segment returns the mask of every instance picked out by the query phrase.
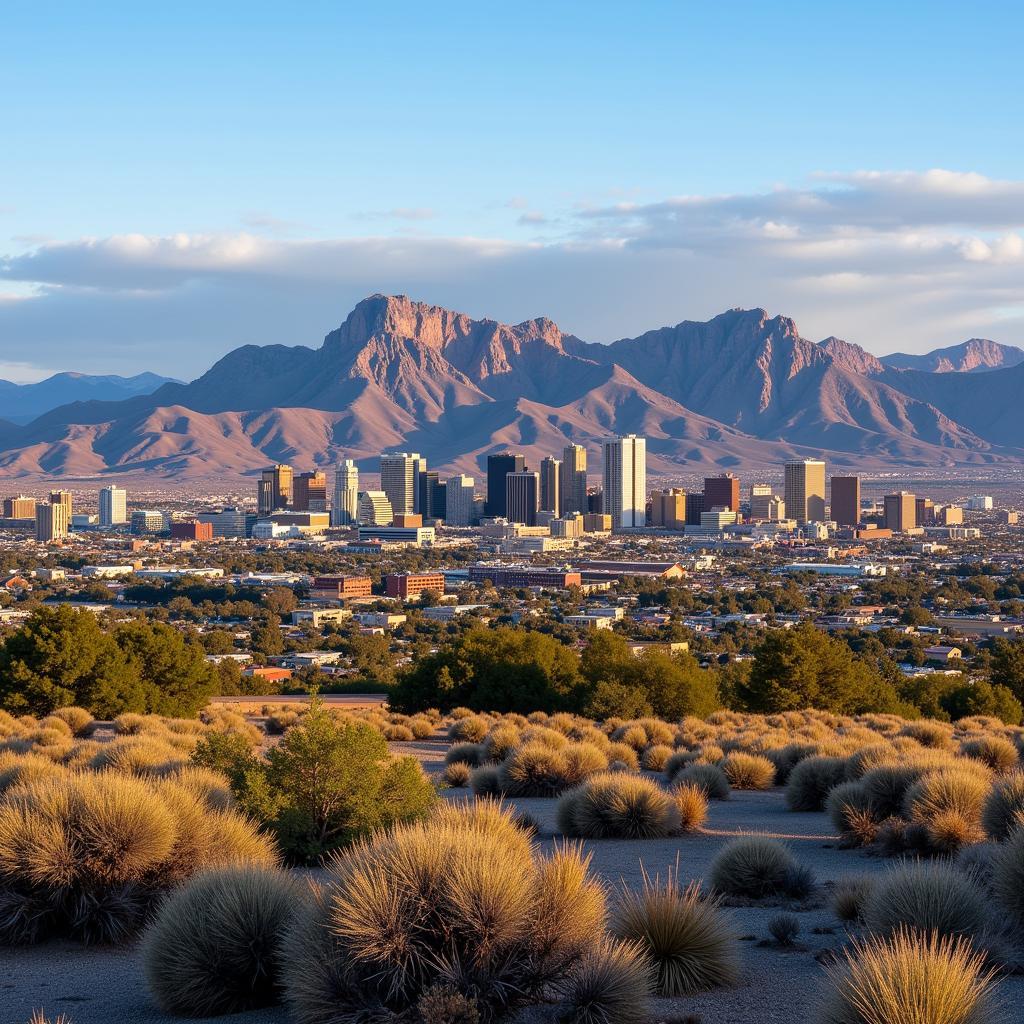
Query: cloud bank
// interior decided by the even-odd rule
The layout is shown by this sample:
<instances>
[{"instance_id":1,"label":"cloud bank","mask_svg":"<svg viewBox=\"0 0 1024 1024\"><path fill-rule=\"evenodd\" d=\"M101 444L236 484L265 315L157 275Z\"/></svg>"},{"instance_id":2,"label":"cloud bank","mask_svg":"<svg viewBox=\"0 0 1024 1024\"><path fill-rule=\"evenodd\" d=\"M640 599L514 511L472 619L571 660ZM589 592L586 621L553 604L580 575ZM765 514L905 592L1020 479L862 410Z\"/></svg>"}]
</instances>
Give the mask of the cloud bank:
<instances>
[{"instance_id":1,"label":"cloud bank","mask_svg":"<svg viewBox=\"0 0 1024 1024\"><path fill-rule=\"evenodd\" d=\"M674 197L653 203L581 206L548 215L509 203L510 215L545 233L531 242L476 237L376 236L315 240L277 233L126 235L43 243L0 260L0 332L6 360L87 370L128 372L149 369L187 378L201 372L222 352L242 343L316 344L366 293L400 292L479 315L514 321L544 314L586 340L607 341L685 319L704 319L732 306L759 306L794 317L805 336L817 339L834 333L876 352L921 351L977 335L1024 346L1024 181L1000 181L969 173L933 170L925 172L870 171L818 174L803 188L781 187L760 194ZM411 210L406 219L425 220L431 211Z\"/></svg>"}]
</instances>

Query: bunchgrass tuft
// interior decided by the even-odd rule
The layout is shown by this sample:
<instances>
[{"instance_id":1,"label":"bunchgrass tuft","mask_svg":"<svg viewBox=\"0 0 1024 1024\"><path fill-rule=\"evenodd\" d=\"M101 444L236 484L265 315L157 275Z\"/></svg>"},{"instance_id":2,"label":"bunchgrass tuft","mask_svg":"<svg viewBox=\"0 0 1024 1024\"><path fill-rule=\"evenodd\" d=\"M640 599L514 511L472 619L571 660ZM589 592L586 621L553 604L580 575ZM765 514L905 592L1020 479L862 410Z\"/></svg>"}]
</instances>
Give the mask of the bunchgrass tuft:
<instances>
[{"instance_id":1,"label":"bunchgrass tuft","mask_svg":"<svg viewBox=\"0 0 1024 1024\"><path fill-rule=\"evenodd\" d=\"M648 1002L653 993L652 966L638 945L605 939L582 956L559 987L562 997L558 1017L560 1024L644 1024L649 1018Z\"/></svg>"},{"instance_id":2,"label":"bunchgrass tuft","mask_svg":"<svg viewBox=\"0 0 1024 1024\"><path fill-rule=\"evenodd\" d=\"M593 777L585 783L563 795L559 801L556 812L559 830L566 835L584 838L614 838L645 839L665 837L677 833L681 826L680 811L672 797L657 784L641 776L608 772Z\"/></svg>"},{"instance_id":3,"label":"bunchgrass tuft","mask_svg":"<svg viewBox=\"0 0 1024 1024\"><path fill-rule=\"evenodd\" d=\"M784 896L803 898L813 884L813 877L804 871L784 844L767 836L749 835L735 838L724 845L711 863L710 880L714 889L727 896L754 899Z\"/></svg>"}]
</instances>

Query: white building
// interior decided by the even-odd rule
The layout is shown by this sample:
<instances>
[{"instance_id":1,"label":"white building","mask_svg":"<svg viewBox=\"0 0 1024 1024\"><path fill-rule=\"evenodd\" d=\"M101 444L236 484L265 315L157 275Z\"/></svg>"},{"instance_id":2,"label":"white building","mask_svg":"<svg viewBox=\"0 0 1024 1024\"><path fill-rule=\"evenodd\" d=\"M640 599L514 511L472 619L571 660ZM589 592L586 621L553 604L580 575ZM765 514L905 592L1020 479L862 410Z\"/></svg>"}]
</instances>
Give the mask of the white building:
<instances>
[{"instance_id":1,"label":"white building","mask_svg":"<svg viewBox=\"0 0 1024 1024\"><path fill-rule=\"evenodd\" d=\"M413 514L417 507L419 475L426 470L426 461L417 453L392 453L382 455L380 459L380 471L381 489L390 503L393 514Z\"/></svg>"},{"instance_id":2,"label":"white building","mask_svg":"<svg viewBox=\"0 0 1024 1024\"><path fill-rule=\"evenodd\" d=\"M474 478L466 475L459 475L448 478L445 489L446 501L444 519L446 524L454 526L468 526L472 524L474 514L473 503L475 484Z\"/></svg>"},{"instance_id":3,"label":"white building","mask_svg":"<svg viewBox=\"0 0 1024 1024\"><path fill-rule=\"evenodd\" d=\"M355 461L350 459L343 459L338 461L335 474L331 519L331 526L344 526L354 524L358 518L359 490L358 492L359 478L358 471Z\"/></svg>"},{"instance_id":4,"label":"white building","mask_svg":"<svg viewBox=\"0 0 1024 1024\"><path fill-rule=\"evenodd\" d=\"M993 509L993 500L992 496L984 495L976 495L969 498L966 507L971 511L989 511Z\"/></svg>"},{"instance_id":5,"label":"white building","mask_svg":"<svg viewBox=\"0 0 1024 1024\"><path fill-rule=\"evenodd\" d=\"M612 529L626 529L646 526L646 439L633 434L622 437L606 439L602 442L603 464L603 513L612 516Z\"/></svg>"},{"instance_id":6,"label":"white building","mask_svg":"<svg viewBox=\"0 0 1024 1024\"><path fill-rule=\"evenodd\" d=\"M127 495L125 490L114 485L110 485L99 489L99 525L104 528L109 528L127 522Z\"/></svg>"},{"instance_id":7,"label":"white building","mask_svg":"<svg viewBox=\"0 0 1024 1024\"><path fill-rule=\"evenodd\" d=\"M357 520L360 526L387 526L394 520L394 509L387 495L383 490L379 491L367 490L360 495L357 510Z\"/></svg>"},{"instance_id":8,"label":"white building","mask_svg":"<svg viewBox=\"0 0 1024 1024\"><path fill-rule=\"evenodd\" d=\"M130 529L133 534L142 534L163 533L169 529L169 518L166 513L154 510L135 510L131 513L130 522Z\"/></svg>"}]
</instances>

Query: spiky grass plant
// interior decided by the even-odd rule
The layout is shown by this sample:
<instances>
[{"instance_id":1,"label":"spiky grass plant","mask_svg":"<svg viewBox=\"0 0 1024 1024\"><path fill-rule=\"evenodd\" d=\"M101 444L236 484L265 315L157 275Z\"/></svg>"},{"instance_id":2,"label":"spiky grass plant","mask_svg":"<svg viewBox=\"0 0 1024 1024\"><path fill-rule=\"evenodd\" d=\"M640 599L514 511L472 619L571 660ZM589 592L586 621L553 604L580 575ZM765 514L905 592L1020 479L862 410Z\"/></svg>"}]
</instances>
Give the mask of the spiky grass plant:
<instances>
[{"instance_id":1,"label":"spiky grass plant","mask_svg":"<svg viewBox=\"0 0 1024 1024\"><path fill-rule=\"evenodd\" d=\"M999 1018L994 1001L994 976L986 969L983 955L973 949L969 941L935 934L923 935L902 930L889 937L855 942L838 965L827 967L829 988L817 1016L818 1024L994 1024Z\"/></svg>"},{"instance_id":2,"label":"spiky grass plant","mask_svg":"<svg viewBox=\"0 0 1024 1024\"><path fill-rule=\"evenodd\" d=\"M1001 841L1005 839L1017 828L1024 826L1024 771L1018 771L996 780L985 800L981 814L981 822L985 832L992 840Z\"/></svg>"},{"instance_id":3,"label":"spiky grass plant","mask_svg":"<svg viewBox=\"0 0 1024 1024\"><path fill-rule=\"evenodd\" d=\"M808 887L808 881L803 870L785 845L779 841L766 836L750 835L735 838L724 845L711 863L710 880L714 889L725 895L742 898L757 899L787 895L802 896Z\"/></svg>"},{"instance_id":4,"label":"spiky grass plant","mask_svg":"<svg viewBox=\"0 0 1024 1024\"><path fill-rule=\"evenodd\" d=\"M604 931L605 909L603 889L589 878L587 862L575 848L562 848L545 857L539 856L508 810L482 800L471 805L442 804L431 819L376 834L337 854L327 885L291 930L285 949L287 998L298 1024L321 1024L370 1015L407 1015L430 986L441 984L474 999L484 1020L503 1016L537 1000L597 946Z\"/></svg>"},{"instance_id":5,"label":"spiky grass plant","mask_svg":"<svg viewBox=\"0 0 1024 1024\"><path fill-rule=\"evenodd\" d=\"M1019 827L1012 832L1004 843L1000 844L994 854L992 868L992 889L1001 907L1013 917L1018 924L1024 924L1024 827Z\"/></svg>"},{"instance_id":6,"label":"spiky grass plant","mask_svg":"<svg viewBox=\"0 0 1024 1024\"><path fill-rule=\"evenodd\" d=\"M472 770L468 764L464 762L454 762L446 766L442 774L442 778L445 784L453 788L463 788L469 785L472 772Z\"/></svg>"},{"instance_id":7,"label":"spiky grass plant","mask_svg":"<svg viewBox=\"0 0 1024 1024\"><path fill-rule=\"evenodd\" d=\"M96 723L92 714L85 709L77 706L67 706L55 710L50 717L56 718L65 722L74 736L80 738L88 737L96 729Z\"/></svg>"},{"instance_id":8,"label":"spiky grass plant","mask_svg":"<svg viewBox=\"0 0 1024 1024\"><path fill-rule=\"evenodd\" d=\"M932 720L923 719L918 721L909 722L900 731L898 735L911 738L924 747L933 749L950 751L955 749L952 727Z\"/></svg>"},{"instance_id":9,"label":"spiky grass plant","mask_svg":"<svg viewBox=\"0 0 1024 1024\"><path fill-rule=\"evenodd\" d=\"M993 927L986 894L971 878L948 863L933 862L909 862L894 866L877 878L864 903L863 917L868 930L873 934L890 935L902 928L913 929L923 933L934 932L944 936L961 936L976 940L988 934Z\"/></svg>"},{"instance_id":10,"label":"spiky grass plant","mask_svg":"<svg viewBox=\"0 0 1024 1024\"><path fill-rule=\"evenodd\" d=\"M450 739L476 743L480 743L485 737L489 729L488 721L480 716L469 715L456 720L449 729L449 735Z\"/></svg>"},{"instance_id":11,"label":"spiky grass plant","mask_svg":"<svg viewBox=\"0 0 1024 1024\"><path fill-rule=\"evenodd\" d=\"M677 871L668 873L665 881L645 875L639 891L625 886L612 913L611 930L617 937L637 944L654 966L657 995L675 997L735 984L739 974L739 955L738 942L716 899L703 896L697 881L685 887L680 885Z\"/></svg>"},{"instance_id":12,"label":"spiky grass plant","mask_svg":"<svg viewBox=\"0 0 1024 1024\"><path fill-rule=\"evenodd\" d=\"M666 782L670 783L674 781L680 772L697 761L698 754L691 750L677 750L665 759L662 769Z\"/></svg>"},{"instance_id":13,"label":"spiky grass plant","mask_svg":"<svg viewBox=\"0 0 1024 1024\"><path fill-rule=\"evenodd\" d=\"M681 832L690 832L699 829L706 819L708 810L708 798L700 787L691 783L681 782L671 788L670 793L679 813L680 821L679 828Z\"/></svg>"},{"instance_id":14,"label":"spiky grass plant","mask_svg":"<svg viewBox=\"0 0 1024 1024\"><path fill-rule=\"evenodd\" d=\"M982 808L991 788L988 782L971 771L947 769L927 773L909 788L905 797L904 813L909 821L923 829L929 851L937 853L953 853L966 843L978 841L982 838L981 823Z\"/></svg>"},{"instance_id":15,"label":"spiky grass plant","mask_svg":"<svg viewBox=\"0 0 1024 1024\"><path fill-rule=\"evenodd\" d=\"M963 741L960 747L960 752L963 756L980 761L999 774L1006 774L1020 768L1020 758L1016 746L1005 737L987 735Z\"/></svg>"},{"instance_id":16,"label":"spiky grass plant","mask_svg":"<svg viewBox=\"0 0 1024 1024\"><path fill-rule=\"evenodd\" d=\"M664 772L667 761L673 754L672 746L663 744L653 744L644 749L640 759L643 768L648 771L657 772Z\"/></svg>"},{"instance_id":17,"label":"spiky grass plant","mask_svg":"<svg viewBox=\"0 0 1024 1024\"><path fill-rule=\"evenodd\" d=\"M521 731L513 725L502 723L493 727L483 742L483 746L488 760L495 761L502 761L521 741Z\"/></svg>"},{"instance_id":18,"label":"spiky grass plant","mask_svg":"<svg viewBox=\"0 0 1024 1024\"><path fill-rule=\"evenodd\" d=\"M740 790L762 790L771 788L775 778L775 766L766 757L738 752L734 752L723 759L720 765L732 788Z\"/></svg>"},{"instance_id":19,"label":"spiky grass plant","mask_svg":"<svg viewBox=\"0 0 1024 1024\"><path fill-rule=\"evenodd\" d=\"M0 795L15 787L24 785L39 780L58 777L66 773L64 769L49 758L33 753L18 754L11 751L2 751L0 755Z\"/></svg>"},{"instance_id":20,"label":"spiky grass plant","mask_svg":"<svg viewBox=\"0 0 1024 1024\"><path fill-rule=\"evenodd\" d=\"M583 954L564 981L557 987L562 998L558 1016L559 1024L644 1024L649 1018L648 1002L653 993L652 966L638 945L606 939Z\"/></svg>"},{"instance_id":21,"label":"spiky grass plant","mask_svg":"<svg viewBox=\"0 0 1024 1024\"><path fill-rule=\"evenodd\" d=\"M33 1011L28 1024L72 1024L71 1018L64 1014L60 1014L55 1018L52 1021L41 1008Z\"/></svg>"},{"instance_id":22,"label":"spiky grass plant","mask_svg":"<svg viewBox=\"0 0 1024 1024\"><path fill-rule=\"evenodd\" d=\"M869 794L860 780L841 783L830 790L825 802L825 808L834 826L838 829L845 844L852 846L867 846L874 842L877 836L880 823L877 819Z\"/></svg>"},{"instance_id":23,"label":"spiky grass plant","mask_svg":"<svg viewBox=\"0 0 1024 1024\"><path fill-rule=\"evenodd\" d=\"M498 766L487 764L472 770L469 779L469 786L476 797L495 797L501 794L500 778Z\"/></svg>"},{"instance_id":24,"label":"spiky grass plant","mask_svg":"<svg viewBox=\"0 0 1024 1024\"><path fill-rule=\"evenodd\" d=\"M216 771L192 765L177 767L168 772L165 777L195 796L212 810L228 810L234 806L234 800L229 782L225 776Z\"/></svg>"},{"instance_id":25,"label":"spiky grass plant","mask_svg":"<svg viewBox=\"0 0 1024 1024\"><path fill-rule=\"evenodd\" d=\"M481 744L473 742L461 742L455 744L446 752L444 760L445 765L450 765L456 763L463 763L472 768L480 766L487 760L485 748Z\"/></svg>"},{"instance_id":26,"label":"spiky grass plant","mask_svg":"<svg viewBox=\"0 0 1024 1024\"><path fill-rule=\"evenodd\" d=\"M678 833L681 825L680 811L672 797L657 784L641 776L609 772L594 776L582 785L560 797L556 812L558 828L565 835L586 838L620 838L639 839L658 838Z\"/></svg>"},{"instance_id":27,"label":"spiky grass plant","mask_svg":"<svg viewBox=\"0 0 1024 1024\"><path fill-rule=\"evenodd\" d=\"M775 915L768 921L767 928L770 938L778 945L784 947L793 947L801 929L799 918L789 912Z\"/></svg>"},{"instance_id":28,"label":"spiky grass plant","mask_svg":"<svg viewBox=\"0 0 1024 1024\"><path fill-rule=\"evenodd\" d=\"M843 877L836 883L832 899L832 907L839 920L850 923L863 921L864 909L865 904L874 886L874 879L868 876L856 875Z\"/></svg>"},{"instance_id":29,"label":"spiky grass plant","mask_svg":"<svg viewBox=\"0 0 1024 1024\"><path fill-rule=\"evenodd\" d=\"M163 1011L180 1016L207 1017L277 1004L282 996L280 939L304 896L304 887L297 879L279 870L256 867L250 865L209 871L196 876L165 899L142 939L141 954L146 984Z\"/></svg>"},{"instance_id":30,"label":"spiky grass plant","mask_svg":"<svg viewBox=\"0 0 1024 1024\"><path fill-rule=\"evenodd\" d=\"M553 748L542 741L534 740L517 747L499 766L499 785L502 792L510 796L532 796L545 797L556 796L570 786L567 780L568 766L562 750Z\"/></svg>"},{"instance_id":31,"label":"spiky grass plant","mask_svg":"<svg viewBox=\"0 0 1024 1024\"><path fill-rule=\"evenodd\" d=\"M828 793L844 779L846 764L844 758L816 756L799 760L789 774L785 791L785 797L787 805L791 811L808 812L821 811L824 807Z\"/></svg>"},{"instance_id":32,"label":"spiky grass plant","mask_svg":"<svg viewBox=\"0 0 1024 1024\"><path fill-rule=\"evenodd\" d=\"M717 765L697 763L687 765L673 775L672 781L680 784L695 785L703 791L709 800L728 800L732 789L724 772Z\"/></svg>"}]
</instances>

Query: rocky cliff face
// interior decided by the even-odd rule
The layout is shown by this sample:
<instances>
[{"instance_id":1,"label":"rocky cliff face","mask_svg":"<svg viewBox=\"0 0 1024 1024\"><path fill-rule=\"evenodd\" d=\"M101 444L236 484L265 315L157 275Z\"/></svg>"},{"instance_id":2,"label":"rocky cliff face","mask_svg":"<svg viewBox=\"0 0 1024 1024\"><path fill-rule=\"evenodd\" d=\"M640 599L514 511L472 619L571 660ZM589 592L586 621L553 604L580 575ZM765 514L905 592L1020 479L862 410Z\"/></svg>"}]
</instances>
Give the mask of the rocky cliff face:
<instances>
[{"instance_id":1,"label":"rocky cliff face","mask_svg":"<svg viewBox=\"0 0 1024 1024\"><path fill-rule=\"evenodd\" d=\"M895 369L909 369L935 373L965 372L969 373L986 371L997 368L1014 366L1024 361L1024 351L1016 347L1003 345L987 339L973 338L959 345L940 349L921 355L898 353L883 357L882 363Z\"/></svg>"}]
</instances>

